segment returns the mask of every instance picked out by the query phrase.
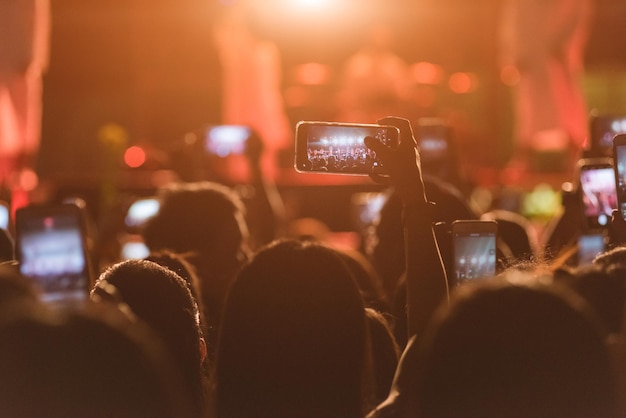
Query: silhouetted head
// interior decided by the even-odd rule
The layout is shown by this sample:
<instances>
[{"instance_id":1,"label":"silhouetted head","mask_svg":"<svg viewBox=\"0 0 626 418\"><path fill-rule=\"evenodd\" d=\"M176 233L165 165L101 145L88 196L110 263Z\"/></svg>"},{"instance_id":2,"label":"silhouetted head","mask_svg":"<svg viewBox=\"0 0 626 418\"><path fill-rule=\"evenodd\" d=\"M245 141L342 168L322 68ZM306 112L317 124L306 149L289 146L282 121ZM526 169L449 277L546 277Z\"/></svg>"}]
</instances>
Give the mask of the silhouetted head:
<instances>
[{"instance_id":1,"label":"silhouetted head","mask_svg":"<svg viewBox=\"0 0 626 418\"><path fill-rule=\"evenodd\" d=\"M616 416L616 393L609 359L598 325L587 304L570 289L522 281L523 273L514 271L509 280L495 280L460 288L454 294L449 307L440 311L422 340L420 366L415 372L420 376L416 396L421 417L452 417L468 415L486 417L519 417L542 416L565 417Z\"/></svg>"},{"instance_id":2,"label":"silhouetted head","mask_svg":"<svg viewBox=\"0 0 626 418\"><path fill-rule=\"evenodd\" d=\"M228 187L207 181L191 183L175 183L160 189L158 195L160 206L158 213L148 221L142 232L144 240L151 251L168 250L178 253L196 253L211 257L213 262L218 262L220 257L227 257L231 262L241 256L241 252L247 238L248 232L244 217L245 213L244 205L238 195Z\"/></svg>"},{"instance_id":3,"label":"silhouetted head","mask_svg":"<svg viewBox=\"0 0 626 418\"><path fill-rule=\"evenodd\" d=\"M205 308L213 320L218 320L226 292L234 275L248 255L248 229L244 218L245 210L242 202L238 195L231 189L216 183L208 182L171 184L159 191L160 208L158 213L148 221L142 232L143 237L151 252L169 250L183 255L194 267L201 282L202 297Z\"/></svg>"},{"instance_id":4,"label":"silhouetted head","mask_svg":"<svg viewBox=\"0 0 626 418\"><path fill-rule=\"evenodd\" d=\"M100 275L96 285L108 284L113 286L122 300L136 316L148 324L163 341L179 367L199 408L204 404L204 374L202 364L204 359L202 333L200 328L198 307L185 281L174 272L154 262L143 260L129 260L111 266Z\"/></svg>"},{"instance_id":5,"label":"silhouetted head","mask_svg":"<svg viewBox=\"0 0 626 418\"><path fill-rule=\"evenodd\" d=\"M8 315L4 311L0 321L0 410L3 416L32 418L91 417L130 418L145 416L156 417L191 417L190 401L181 388L181 378L165 353L160 341L145 326L132 322L117 310L103 305L94 311L62 313L24 305L21 310L14 310Z\"/></svg>"},{"instance_id":6,"label":"silhouetted head","mask_svg":"<svg viewBox=\"0 0 626 418\"><path fill-rule=\"evenodd\" d=\"M216 374L216 404L219 417L312 417L325 416L358 417L364 414L363 395L365 387L368 335L363 303L357 287L346 265L335 252L319 244L297 241L284 241L271 244L258 252L238 275L230 291L224 311L218 348Z\"/></svg>"}]
</instances>

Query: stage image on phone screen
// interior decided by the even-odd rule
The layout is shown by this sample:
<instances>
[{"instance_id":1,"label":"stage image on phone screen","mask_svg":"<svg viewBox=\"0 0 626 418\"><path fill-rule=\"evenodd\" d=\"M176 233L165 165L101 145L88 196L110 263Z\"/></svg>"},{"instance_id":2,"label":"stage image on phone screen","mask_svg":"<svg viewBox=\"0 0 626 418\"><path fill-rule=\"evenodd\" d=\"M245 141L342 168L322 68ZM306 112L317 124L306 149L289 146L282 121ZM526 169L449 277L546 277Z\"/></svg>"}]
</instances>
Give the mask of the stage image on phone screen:
<instances>
[{"instance_id":1,"label":"stage image on phone screen","mask_svg":"<svg viewBox=\"0 0 626 418\"><path fill-rule=\"evenodd\" d=\"M83 239L79 222L71 215L58 215L24 220L21 229L19 241L20 265L20 272L25 276L33 280L41 290L43 302L72 301L80 301L86 298L89 281L88 269Z\"/></svg>"},{"instance_id":2,"label":"stage image on phone screen","mask_svg":"<svg viewBox=\"0 0 626 418\"><path fill-rule=\"evenodd\" d=\"M609 166L607 167L592 167L588 169L582 169L580 175L580 181L584 215L588 222L588 226L592 228L603 227L607 226L611 218L613 210L617 208L617 197L615 181L615 174L613 168Z\"/></svg>"},{"instance_id":3,"label":"stage image on phone screen","mask_svg":"<svg viewBox=\"0 0 626 418\"><path fill-rule=\"evenodd\" d=\"M298 171L307 171L333 173L358 174L367 174L382 166L375 153L364 144L364 137L369 136L379 139L384 145L394 146L397 141L398 131L394 128L374 125L368 126L306 123L298 125L297 134L296 167Z\"/></svg>"},{"instance_id":4,"label":"stage image on phone screen","mask_svg":"<svg viewBox=\"0 0 626 418\"><path fill-rule=\"evenodd\" d=\"M454 238L455 275L458 284L466 281L494 276L496 272L496 233L473 233L469 232L456 234Z\"/></svg>"}]
</instances>

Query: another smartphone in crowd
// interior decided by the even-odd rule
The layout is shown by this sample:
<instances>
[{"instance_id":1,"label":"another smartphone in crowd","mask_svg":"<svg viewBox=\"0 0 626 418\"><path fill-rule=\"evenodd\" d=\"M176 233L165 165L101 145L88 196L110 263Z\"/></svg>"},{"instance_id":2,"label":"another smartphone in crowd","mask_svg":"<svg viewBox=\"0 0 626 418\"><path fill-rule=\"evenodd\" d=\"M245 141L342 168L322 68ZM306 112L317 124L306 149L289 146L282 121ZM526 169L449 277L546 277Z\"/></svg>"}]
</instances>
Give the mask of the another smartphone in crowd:
<instances>
[{"instance_id":1,"label":"another smartphone in crowd","mask_svg":"<svg viewBox=\"0 0 626 418\"><path fill-rule=\"evenodd\" d=\"M439 118L420 118L417 122L415 135L420 151L420 159L422 163L430 164L433 163L443 163L447 161L449 146L449 139L450 135L449 128L445 121Z\"/></svg>"},{"instance_id":2,"label":"another smartphone in crowd","mask_svg":"<svg viewBox=\"0 0 626 418\"><path fill-rule=\"evenodd\" d=\"M324 122L300 121L296 127L296 144L295 169L299 172L329 173L338 174L367 175L371 173L385 174L384 168L374 152L364 144L364 137L369 136L379 139L384 144L390 147L396 147L399 142L399 129L393 126L370 124L355 124Z\"/></svg>"},{"instance_id":3,"label":"another smartphone in crowd","mask_svg":"<svg viewBox=\"0 0 626 418\"><path fill-rule=\"evenodd\" d=\"M588 265L592 263L596 256L606 250L607 236L603 233L599 232L597 233L581 234L578 238L578 249L577 254L579 266Z\"/></svg>"},{"instance_id":4,"label":"another smartphone in crowd","mask_svg":"<svg viewBox=\"0 0 626 418\"><path fill-rule=\"evenodd\" d=\"M496 254L497 222L485 220L457 220L452 223L451 228L453 255L454 278L456 286L472 280L484 278L493 277L496 273Z\"/></svg>"},{"instance_id":5,"label":"another smartphone in crowd","mask_svg":"<svg viewBox=\"0 0 626 418\"><path fill-rule=\"evenodd\" d=\"M212 155L225 158L230 155L241 155L245 153L247 143L252 134L252 130L249 126L241 125L214 125L207 128L204 133L204 143L205 151Z\"/></svg>"},{"instance_id":6,"label":"another smartphone in crowd","mask_svg":"<svg viewBox=\"0 0 626 418\"><path fill-rule=\"evenodd\" d=\"M585 225L585 230L589 231L593 231L605 229L609 225L613 210L617 208L617 197L615 177L613 166L612 159L608 158L594 158L580 160L578 165L579 171L579 179L582 209Z\"/></svg>"},{"instance_id":7,"label":"another smartphone in crowd","mask_svg":"<svg viewBox=\"0 0 626 418\"><path fill-rule=\"evenodd\" d=\"M626 115L606 115L594 114L590 119L590 151L592 156L612 156L613 139L617 134L626 134Z\"/></svg>"},{"instance_id":8,"label":"another smartphone in crowd","mask_svg":"<svg viewBox=\"0 0 626 418\"><path fill-rule=\"evenodd\" d=\"M626 134L619 134L614 137L613 142L614 168L616 189L617 193L617 207L622 217L626 220Z\"/></svg>"},{"instance_id":9,"label":"another smartphone in crowd","mask_svg":"<svg viewBox=\"0 0 626 418\"><path fill-rule=\"evenodd\" d=\"M10 210L10 206L8 202L4 201L0 201L0 228L5 230L10 231L11 225L10 221L11 219Z\"/></svg>"},{"instance_id":10,"label":"another smartphone in crowd","mask_svg":"<svg viewBox=\"0 0 626 418\"><path fill-rule=\"evenodd\" d=\"M160 206L159 198L153 197L142 197L144 198L139 198L132 202L128 208L125 218L125 225L129 230L134 231L141 229L146 222L152 217L158 213Z\"/></svg>"},{"instance_id":11,"label":"another smartphone in crowd","mask_svg":"<svg viewBox=\"0 0 626 418\"><path fill-rule=\"evenodd\" d=\"M91 284L91 269L86 237L86 224L84 210L73 204L56 204L52 205L33 205L21 208L16 211L15 225L16 241L16 256L21 274L34 282L41 292L42 301L54 304L71 304L84 301L88 298L88 294Z\"/></svg>"}]
</instances>

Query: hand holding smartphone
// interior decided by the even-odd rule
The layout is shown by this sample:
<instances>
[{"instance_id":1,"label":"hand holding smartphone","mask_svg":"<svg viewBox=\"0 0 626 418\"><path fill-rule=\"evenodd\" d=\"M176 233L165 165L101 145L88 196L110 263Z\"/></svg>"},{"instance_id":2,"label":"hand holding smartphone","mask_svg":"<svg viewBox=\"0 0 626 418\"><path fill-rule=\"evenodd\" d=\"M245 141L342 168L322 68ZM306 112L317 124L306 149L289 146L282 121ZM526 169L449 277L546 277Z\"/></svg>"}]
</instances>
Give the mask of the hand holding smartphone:
<instances>
[{"instance_id":1,"label":"hand holding smartphone","mask_svg":"<svg viewBox=\"0 0 626 418\"><path fill-rule=\"evenodd\" d=\"M606 229L611 219L613 210L617 208L617 198L615 177L612 160L609 158L580 159L578 166L579 172L579 180L582 209L586 231L596 231Z\"/></svg>"},{"instance_id":2,"label":"hand holding smartphone","mask_svg":"<svg viewBox=\"0 0 626 418\"><path fill-rule=\"evenodd\" d=\"M369 149L364 142L365 137L372 137L393 148L399 143L399 131L397 127L389 125L361 124L301 121L296 125L296 144L295 167L296 171L334 174L367 175L374 173L385 174L385 169L373 150Z\"/></svg>"},{"instance_id":3,"label":"hand holding smartphone","mask_svg":"<svg viewBox=\"0 0 626 418\"><path fill-rule=\"evenodd\" d=\"M615 182L617 194L617 208L622 218L626 220L626 134L618 134L613 139L613 151Z\"/></svg>"},{"instance_id":4,"label":"hand holding smartphone","mask_svg":"<svg viewBox=\"0 0 626 418\"><path fill-rule=\"evenodd\" d=\"M492 277L496 275L496 251L497 221L473 220L458 220L452 223L451 230L452 234L454 279L456 285L466 282L478 279Z\"/></svg>"},{"instance_id":5,"label":"hand holding smartphone","mask_svg":"<svg viewBox=\"0 0 626 418\"><path fill-rule=\"evenodd\" d=\"M87 300L91 283L91 269L86 240L86 227L83 210L72 204L58 204L56 205L31 205L17 210L15 222L16 238L16 254L21 274L35 283L40 290L42 301L54 304L72 304Z\"/></svg>"}]
</instances>

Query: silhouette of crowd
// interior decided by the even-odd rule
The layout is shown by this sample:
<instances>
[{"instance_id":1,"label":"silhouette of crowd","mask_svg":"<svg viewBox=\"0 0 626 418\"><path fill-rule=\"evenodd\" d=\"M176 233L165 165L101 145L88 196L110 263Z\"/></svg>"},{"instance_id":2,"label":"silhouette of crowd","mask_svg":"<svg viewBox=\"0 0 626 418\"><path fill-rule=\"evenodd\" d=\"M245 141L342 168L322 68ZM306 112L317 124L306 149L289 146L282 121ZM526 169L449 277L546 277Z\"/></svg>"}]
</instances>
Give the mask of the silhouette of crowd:
<instances>
[{"instance_id":1,"label":"silhouette of crowd","mask_svg":"<svg viewBox=\"0 0 626 418\"><path fill-rule=\"evenodd\" d=\"M525 217L502 210L478 211L458 185L422 171L416 137L408 120L390 116L376 122L400 128L400 145L392 149L373 137L365 137L365 146L376 154L388 170L388 177L371 176L389 185L386 201L372 229L371 244L352 250L329 244L318 230L290 233L280 195L258 169L252 181L253 192L244 197L232 187L208 181L176 182L158 189L159 210L138 229L150 255L140 259L109 259L102 247L86 244L93 264L91 281L81 304L43 303L42 290L24 276L8 233L0 267L0 415L10 417L342 417L617 417L626 415L626 339L623 320L626 306L626 224L615 211L606 235L607 247L589 265L578 262L577 238L585 234L581 200L564 198L564 208L545 242L538 242ZM450 226L455 220L495 220L498 225L496 273L490 277L457 282Z\"/></svg>"}]
</instances>

